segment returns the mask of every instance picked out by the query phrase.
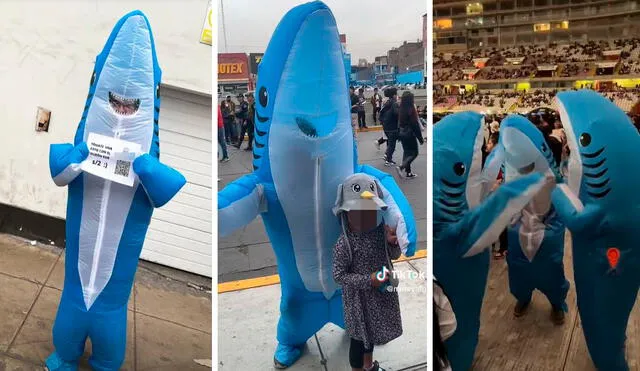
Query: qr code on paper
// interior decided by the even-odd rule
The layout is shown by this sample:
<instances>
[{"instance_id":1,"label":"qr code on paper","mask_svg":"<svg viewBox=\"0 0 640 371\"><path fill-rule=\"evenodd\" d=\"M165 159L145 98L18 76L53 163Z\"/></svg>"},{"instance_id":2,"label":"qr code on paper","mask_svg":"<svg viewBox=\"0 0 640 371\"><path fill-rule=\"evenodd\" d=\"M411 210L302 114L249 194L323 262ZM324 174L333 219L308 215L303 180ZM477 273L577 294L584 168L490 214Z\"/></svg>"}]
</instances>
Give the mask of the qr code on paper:
<instances>
[{"instance_id":1,"label":"qr code on paper","mask_svg":"<svg viewBox=\"0 0 640 371\"><path fill-rule=\"evenodd\" d=\"M131 162L122 160L118 160L117 159L114 173L115 175L119 175L124 177L128 177L130 172Z\"/></svg>"}]
</instances>

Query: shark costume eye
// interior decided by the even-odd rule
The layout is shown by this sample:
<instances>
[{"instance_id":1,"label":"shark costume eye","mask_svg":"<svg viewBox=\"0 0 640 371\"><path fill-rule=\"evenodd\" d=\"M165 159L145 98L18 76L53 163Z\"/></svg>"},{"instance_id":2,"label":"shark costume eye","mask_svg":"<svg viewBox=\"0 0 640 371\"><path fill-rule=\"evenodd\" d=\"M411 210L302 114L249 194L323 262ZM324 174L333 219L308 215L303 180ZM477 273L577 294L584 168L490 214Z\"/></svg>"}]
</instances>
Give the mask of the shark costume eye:
<instances>
[{"instance_id":1,"label":"shark costume eye","mask_svg":"<svg viewBox=\"0 0 640 371\"><path fill-rule=\"evenodd\" d=\"M461 176L465 174L466 168L463 162L458 162L454 164L453 169L454 173L459 176Z\"/></svg>"},{"instance_id":2,"label":"shark costume eye","mask_svg":"<svg viewBox=\"0 0 640 371\"><path fill-rule=\"evenodd\" d=\"M268 95L267 91L265 87L261 87L258 93L258 98L259 102L262 107L266 107L268 103Z\"/></svg>"},{"instance_id":3,"label":"shark costume eye","mask_svg":"<svg viewBox=\"0 0 640 371\"><path fill-rule=\"evenodd\" d=\"M548 151L547 150L547 146L546 143L543 142L541 146L541 150L544 152Z\"/></svg>"},{"instance_id":4,"label":"shark costume eye","mask_svg":"<svg viewBox=\"0 0 640 371\"><path fill-rule=\"evenodd\" d=\"M590 134L586 133L582 133L584 134L581 134L579 140L581 145L584 147L588 146L591 142L591 138Z\"/></svg>"},{"instance_id":5,"label":"shark costume eye","mask_svg":"<svg viewBox=\"0 0 640 371\"><path fill-rule=\"evenodd\" d=\"M352 187L353 192L358 193L360 192L361 188L361 186L360 185L356 183L357 184L353 184Z\"/></svg>"},{"instance_id":6,"label":"shark costume eye","mask_svg":"<svg viewBox=\"0 0 640 371\"><path fill-rule=\"evenodd\" d=\"M371 188L369 189L373 192L375 192L375 185L372 183L371 183L369 188Z\"/></svg>"}]
</instances>

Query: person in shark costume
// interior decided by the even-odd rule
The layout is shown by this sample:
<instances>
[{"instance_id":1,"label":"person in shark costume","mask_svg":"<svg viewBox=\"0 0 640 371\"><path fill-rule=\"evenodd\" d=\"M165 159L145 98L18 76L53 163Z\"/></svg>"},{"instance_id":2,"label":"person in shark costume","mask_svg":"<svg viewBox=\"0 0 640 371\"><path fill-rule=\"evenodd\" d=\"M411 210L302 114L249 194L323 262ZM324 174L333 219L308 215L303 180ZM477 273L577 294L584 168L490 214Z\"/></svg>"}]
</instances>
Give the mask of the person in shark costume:
<instances>
[{"instance_id":1,"label":"person in shark costume","mask_svg":"<svg viewBox=\"0 0 640 371\"><path fill-rule=\"evenodd\" d=\"M480 314L487 278L490 258L488 249L498 238L513 216L518 214L540 191L553 185L553 180L538 173L531 174L502 185L490 195L488 190L495 183L497 174L489 175L483 173L482 154L484 116L474 112L463 112L447 116L434 126L433 220L434 270L436 278L450 298L457 321L457 329L454 335L446 341L448 356L453 370L465 371L471 369L480 325Z\"/></svg>"},{"instance_id":2,"label":"person in shark costume","mask_svg":"<svg viewBox=\"0 0 640 371\"><path fill-rule=\"evenodd\" d=\"M287 13L276 28L259 67L256 95L256 117L253 171L228 185L218 194L219 234L224 236L246 225L260 213L276 256L282 291L277 337L278 343L274 358L275 366L281 368L291 366L299 357L307 339L329 322L344 327L341 291L331 273L333 248L341 232L339 221L332 212L338 187L349 175L360 172L371 175L378 180L386 197L384 201L389 207L383 216L388 225L396 228L399 243L405 255L414 255L416 239L415 223L410 206L392 177L369 166L357 164L354 136L351 126L348 84L336 22L330 9L322 2L316 1L295 7Z\"/></svg>"},{"instance_id":3,"label":"person in shark costume","mask_svg":"<svg viewBox=\"0 0 640 371\"><path fill-rule=\"evenodd\" d=\"M142 12L136 10L126 15L116 24L103 50L97 57L84 112L76 132L74 144L52 144L50 150L50 171L56 186L68 186L68 200L66 225L65 274L64 286L53 330L54 353L45 361L49 370L77 370L77 362L83 353L87 337L91 338L92 350L90 364L94 370L118 370L125 359L127 306L140 254L154 207L159 207L167 203L185 184L185 178L177 171L159 162L158 118L160 101L159 94L161 71L158 64L150 25ZM133 170L137 176L132 187L109 181L81 171L80 165L88 156L87 139L89 132L140 144L143 152L133 161Z\"/></svg>"},{"instance_id":4,"label":"person in shark costume","mask_svg":"<svg viewBox=\"0 0 640 371\"><path fill-rule=\"evenodd\" d=\"M581 323L590 355L598 370L625 371L629 369L625 359L625 334L630 314L636 301L640 282L640 232L638 228L640 224L640 174L633 166L633 159L640 158L640 136L624 112L613 103L592 90L582 90L575 92L562 92L557 95L558 110L567 136L570 153L566 183L557 186L552 193L552 201L561 218L571 232L573 251L574 277Z\"/></svg>"},{"instance_id":5,"label":"person in shark costume","mask_svg":"<svg viewBox=\"0 0 640 371\"><path fill-rule=\"evenodd\" d=\"M552 318L557 325L564 321L564 312L568 309L565 301L569 288L569 282L565 279L563 262L564 252L564 234L565 228L551 204L551 193L553 189L549 188L539 194L525 207L508 228L508 263L510 291L518 301L513 312L517 316L523 316L531 300L533 290L537 289L545 294L552 306ZM498 145L488 158L485 167L487 173L497 174L500 166L504 164L505 180L510 181L532 172L546 174L561 181L553 155L541 132L523 116L511 115L504 119L500 128L500 136Z\"/></svg>"}]
</instances>

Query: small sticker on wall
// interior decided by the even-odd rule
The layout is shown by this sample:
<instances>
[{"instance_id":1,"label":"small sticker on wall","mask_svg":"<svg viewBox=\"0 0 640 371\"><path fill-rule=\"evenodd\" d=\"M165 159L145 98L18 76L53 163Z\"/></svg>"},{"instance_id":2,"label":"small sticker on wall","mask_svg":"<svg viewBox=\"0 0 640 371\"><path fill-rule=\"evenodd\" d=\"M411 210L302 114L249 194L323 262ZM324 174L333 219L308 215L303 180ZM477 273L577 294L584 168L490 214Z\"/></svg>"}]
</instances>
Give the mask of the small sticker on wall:
<instances>
[{"instance_id":1,"label":"small sticker on wall","mask_svg":"<svg viewBox=\"0 0 640 371\"><path fill-rule=\"evenodd\" d=\"M48 132L51 116L51 111L47 109L40 107L39 106L37 110L36 125L36 131L41 131Z\"/></svg>"}]
</instances>

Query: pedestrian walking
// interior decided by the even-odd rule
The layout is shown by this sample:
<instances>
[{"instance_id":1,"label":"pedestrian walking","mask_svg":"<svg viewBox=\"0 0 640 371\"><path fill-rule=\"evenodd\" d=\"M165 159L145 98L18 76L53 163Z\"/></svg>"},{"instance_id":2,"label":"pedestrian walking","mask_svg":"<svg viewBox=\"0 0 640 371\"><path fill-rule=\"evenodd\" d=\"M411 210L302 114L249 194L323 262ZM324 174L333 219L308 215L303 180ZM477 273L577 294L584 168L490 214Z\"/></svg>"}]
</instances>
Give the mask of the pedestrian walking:
<instances>
[{"instance_id":1,"label":"pedestrian walking","mask_svg":"<svg viewBox=\"0 0 640 371\"><path fill-rule=\"evenodd\" d=\"M412 172L411 163L418 157L418 142L423 145L424 141L422 134L414 101L414 96L410 91L405 91L402 96L399 111L399 116L398 135L403 147L403 160L402 164L396 168L400 176L403 176L402 172L404 171L407 178L414 178L418 175Z\"/></svg>"},{"instance_id":2,"label":"pedestrian walking","mask_svg":"<svg viewBox=\"0 0 640 371\"><path fill-rule=\"evenodd\" d=\"M366 100L364 94L364 90L365 89L361 88L358 91L358 122L359 128L367 129L365 111L365 104Z\"/></svg>"},{"instance_id":3,"label":"pedestrian walking","mask_svg":"<svg viewBox=\"0 0 640 371\"><path fill-rule=\"evenodd\" d=\"M374 124L374 125L377 124L378 116L382 106L382 96L379 94L377 86L375 89L374 87L374 93L372 97L371 98L371 104L373 108L373 112L372 116Z\"/></svg>"},{"instance_id":4,"label":"pedestrian walking","mask_svg":"<svg viewBox=\"0 0 640 371\"><path fill-rule=\"evenodd\" d=\"M219 162L228 162L229 160L226 145L225 134L224 121L222 111L219 105L218 110L218 143L221 148L222 154L222 158Z\"/></svg>"},{"instance_id":5,"label":"pedestrian walking","mask_svg":"<svg viewBox=\"0 0 640 371\"><path fill-rule=\"evenodd\" d=\"M385 162L385 166L391 166L397 164L393 161L393 157L398 139L398 124L399 106L397 102L397 89L392 87L385 89L384 94L387 99L384 104L380 112L380 120L382 124L385 135L374 142L379 150L381 144L387 142L387 147L384 157Z\"/></svg>"}]
</instances>

